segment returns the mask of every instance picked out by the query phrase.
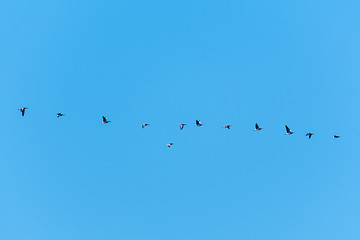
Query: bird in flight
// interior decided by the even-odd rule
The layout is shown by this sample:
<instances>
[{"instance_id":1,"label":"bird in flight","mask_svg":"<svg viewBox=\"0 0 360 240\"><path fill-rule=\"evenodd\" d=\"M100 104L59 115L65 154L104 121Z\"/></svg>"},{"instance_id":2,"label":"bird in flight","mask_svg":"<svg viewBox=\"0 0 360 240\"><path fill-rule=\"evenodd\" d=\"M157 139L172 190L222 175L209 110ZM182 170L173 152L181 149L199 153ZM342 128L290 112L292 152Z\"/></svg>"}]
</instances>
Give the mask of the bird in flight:
<instances>
[{"instance_id":1,"label":"bird in flight","mask_svg":"<svg viewBox=\"0 0 360 240\"><path fill-rule=\"evenodd\" d=\"M182 130L186 124L182 124L178 125L180 128L180 130Z\"/></svg>"},{"instance_id":2,"label":"bird in flight","mask_svg":"<svg viewBox=\"0 0 360 240\"><path fill-rule=\"evenodd\" d=\"M170 142L172 143L165 144L170 148L174 143Z\"/></svg>"},{"instance_id":3,"label":"bird in flight","mask_svg":"<svg viewBox=\"0 0 360 240\"><path fill-rule=\"evenodd\" d=\"M308 136L309 140L312 136L313 135L315 134L308 132L308 134L307 132L305 136Z\"/></svg>"},{"instance_id":4,"label":"bird in flight","mask_svg":"<svg viewBox=\"0 0 360 240\"><path fill-rule=\"evenodd\" d=\"M223 126L223 128L225 128L230 129L231 125L227 125Z\"/></svg>"},{"instance_id":5,"label":"bird in flight","mask_svg":"<svg viewBox=\"0 0 360 240\"><path fill-rule=\"evenodd\" d=\"M103 121L102 122L103 124L107 124L107 123L111 122L110 120L109 122L105 116L102 116Z\"/></svg>"},{"instance_id":6,"label":"bird in flight","mask_svg":"<svg viewBox=\"0 0 360 240\"><path fill-rule=\"evenodd\" d=\"M285 125L286 131L286 135L290 135L294 133L294 131L293 133L287 125Z\"/></svg>"},{"instance_id":7,"label":"bird in flight","mask_svg":"<svg viewBox=\"0 0 360 240\"><path fill-rule=\"evenodd\" d=\"M141 124L141 127L144 128L149 125L151 124L148 124L144 123L146 124Z\"/></svg>"},{"instance_id":8,"label":"bird in flight","mask_svg":"<svg viewBox=\"0 0 360 240\"><path fill-rule=\"evenodd\" d=\"M254 131L258 131L262 130L262 127L261 129L257 123L256 122Z\"/></svg>"},{"instance_id":9,"label":"bird in flight","mask_svg":"<svg viewBox=\"0 0 360 240\"><path fill-rule=\"evenodd\" d=\"M201 120L196 120L196 126L199 127L203 125L200 121Z\"/></svg>"},{"instance_id":10,"label":"bird in flight","mask_svg":"<svg viewBox=\"0 0 360 240\"><path fill-rule=\"evenodd\" d=\"M29 108L25 107L22 107L17 110L21 111L22 116L26 115L25 114L25 110Z\"/></svg>"},{"instance_id":11,"label":"bird in flight","mask_svg":"<svg viewBox=\"0 0 360 240\"><path fill-rule=\"evenodd\" d=\"M334 135L333 138L336 139L341 137L337 135Z\"/></svg>"},{"instance_id":12,"label":"bird in flight","mask_svg":"<svg viewBox=\"0 0 360 240\"><path fill-rule=\"evenodd\" d=\"M59 112L58 114L57 112L57 118L64 116L66 114L63 114Z\"/></svg>"}]
</instances>

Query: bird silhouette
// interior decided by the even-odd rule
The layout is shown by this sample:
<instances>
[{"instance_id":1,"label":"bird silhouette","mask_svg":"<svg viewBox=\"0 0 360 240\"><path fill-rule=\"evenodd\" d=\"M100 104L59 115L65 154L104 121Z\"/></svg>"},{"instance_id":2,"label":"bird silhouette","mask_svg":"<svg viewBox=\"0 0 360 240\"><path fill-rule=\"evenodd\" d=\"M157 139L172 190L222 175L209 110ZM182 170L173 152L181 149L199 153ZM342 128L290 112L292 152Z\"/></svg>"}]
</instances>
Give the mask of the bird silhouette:
<instances>
[{"instance_id":1,"label":"bird silhouette","mask_svg":"<svg viewBox=\"0 0 360 240\"><path fill-rule=\"evenodd\" d=\"M180 124L178 125L180 128L180 130L182 130L186 124Z\"/></svg>"},{"instance_id":2,"label":"bird silhouette","mask_svg":"<svg viewBox=\"0 0 360 240\"><path fill-rule=\"evenodd\" d=\"M307 132L305 136L308 136L309 140L312 136L313 135L315 134L308 132L308 134Z\"/></svg>"},{"instance_id":3,"label":"bird silhouette","mask_svg":"<svg viewBox=\"0 0 360 240\"><path fill-rule=\"evenodd\" d=\"M174 143L170 142L172 143L165 144L170 148Z\"/></svg>"},{"instance_id":4,"label":"bird silhouette","mask_svg":"<svg viewBox=\"0 0 360 240\"><path fill-rule=\"evenodd\" d=\"M57 112L57 118L64 116L66 114L63 114L59 112L58 114Z\"/></svg>"},{"instance_id":5,"label":"bird silhouette","mask_svg":"<svg viewBox=\"0 0 360 240\"><path fill-rule=\"evenodd\" d=\"M144 128L149 125L151 124L141 124L141 127Z\"/></svg>"},{"instance_id":6,"label":"bird silhouette","mask_svg":"<svg viewBox=\"0 0 360 240\"><path fill-rule=\"evenodd\" d=\"M333 138L336 139L341 137L337 135L334 135Z\"/></svg>"},{"instance_id":7,"label":"bird silhouette","mask_svg":"<svg viewBox=\"0 0 360 240\"><path fill-rule=\"evenodd\" d=\"M110 120L109 122L105 116L102 116L103 121L102 122L103 124L107 124L107 123L111 122Z\"/></svg>"},{"instance_id":8,"label":"bird silhouette","mask_svg":"<svg viewBox=\"0 0 360 240\"><path fill-rule=\"evenodd\" d=\"M231 125L227 125L223 126L223 128L225 128L230 129Z\"/></svg>"},{"instance_id":9,"label":"bird silhouette","mask_svg":"<svg viewBox=\"0 0 360 240\"><path fill-rule=\"evenodd\" d=\"M201 120L196 120L196 126L199 127L203 125L200 121Z\"/></svg>"},{"instance_id":10,"label":"bird silhouette","mask_svg":"<svg viewBox=\"0 0 360 240\"><path fill-rule=\"evenodd\" d=\"M21 107L17 110L21 111L22 116L26 115L25 114L25 110L29 108L26 107Z\"/></svg>"},{"instance_id":11,"label":"bird silhouette","mask_svg":"<svg viewBox=\"0 0 360 240\"><path fill-rule=\"evenodd\" d=\"M293 133L287 125L285 125L286 131L286 135L290 135L294 133L294 131Z\"/></svg>"},{"instance_id":12,"label":"bird silhouette","mask_svg":"<svg viewBox=\"0 0 360 240\"><path fill-rule=\"evenodd\" d=\"M262 127L261 129L257 123L256 122L254 131L258 131L262 130Z\"/></svg>"}]
</instances>

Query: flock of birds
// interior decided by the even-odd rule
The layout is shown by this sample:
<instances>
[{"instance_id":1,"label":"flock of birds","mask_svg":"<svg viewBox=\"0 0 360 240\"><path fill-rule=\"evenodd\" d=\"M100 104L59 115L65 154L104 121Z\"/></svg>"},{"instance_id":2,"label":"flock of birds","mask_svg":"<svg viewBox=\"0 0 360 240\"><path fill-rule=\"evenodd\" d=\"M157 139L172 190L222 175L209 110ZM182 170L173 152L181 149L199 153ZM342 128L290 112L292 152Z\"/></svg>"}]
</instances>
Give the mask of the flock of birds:
<instances>
[{"instance_id":1,"label":"flock of birds","mask_svg":"<svg viewBox=\"0 0 360 240\"><path fill-rule=\"evenodd\" d=\"M285 126L286 131L285 135L291 135L294 133L286 124ZM22 107L18 109L21 113L23 117L25 114L26 109L29 109L26 107ZM107 124L111 122L104 116L102 116L102 124ZM200 120L196 120L195 125L197 127L199 127L203 125ZM262 129L256 122L254 131L258 131L262 130ZM181 131L183 128L188 124L186 124L183 123L178 125ZM304 136L306 136L310 139L314 134L310 132L309 132ZM56 114L57 118L64 116L66 115L60 112ZM145 123L140 125L143 129L151 124ZM231 125L226 125L222 127L225 128L230 129L231 127ZM169 142L171 143L166 144L169 148L175 143ZM337 135L333 135L332 139L333 138L336 139L341 137Z\"/></svg>"}]
</instances>

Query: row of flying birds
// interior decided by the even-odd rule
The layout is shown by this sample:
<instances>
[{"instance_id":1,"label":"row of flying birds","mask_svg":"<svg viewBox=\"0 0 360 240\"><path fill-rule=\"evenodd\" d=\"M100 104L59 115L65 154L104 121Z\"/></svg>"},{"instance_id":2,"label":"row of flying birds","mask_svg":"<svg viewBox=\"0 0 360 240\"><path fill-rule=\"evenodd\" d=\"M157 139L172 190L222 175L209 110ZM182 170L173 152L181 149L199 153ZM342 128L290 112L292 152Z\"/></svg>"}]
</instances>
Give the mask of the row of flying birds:
<instances>
[{"instance_id":1,"label":"row of flying birds","mask_svg":"<svg viewBox=\"0 0 360 240\"><path fill-rule=\"evenodd\" d=\"M285 126L286 131L285 135L291 135L294 133L286 124ZM23 117L25 114L26 109L29 109L26 107L22 107L18 109L21 113ZM107 124L111 122L104 116L102 116L102 124ZM254 131L261 131L262 129L256 122ZM199 127L203 125L200 120L196 120L195 125L197 127ZM56 114L57 118L65 116L66 115L60 112ZM186 124L183 123L178 125L181 131L183 128L188 124ZM309 132L304 136L306 136L310 139L314 134L310 132ZM145 123L140 125L143 129L151 124ZM232 125L226 125L222 128L230 129ZM175 143L169 142L171 143L166 144L169 148ZM331 137L335 139L339 138L341 137L337 135L333 135L335 136Z\"/></svg>"}]
</instances>

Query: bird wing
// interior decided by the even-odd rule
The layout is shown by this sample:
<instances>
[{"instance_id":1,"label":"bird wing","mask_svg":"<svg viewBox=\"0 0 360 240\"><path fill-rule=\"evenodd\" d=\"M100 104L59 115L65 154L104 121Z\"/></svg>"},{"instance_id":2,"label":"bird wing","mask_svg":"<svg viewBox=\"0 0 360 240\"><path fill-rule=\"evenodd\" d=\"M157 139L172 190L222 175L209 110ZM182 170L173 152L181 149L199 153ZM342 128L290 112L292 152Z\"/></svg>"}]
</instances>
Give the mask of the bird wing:
<instances>
[{"instance_id":1,"label":"bird wing","mask_svg":"<svg viewBox=\"0 0 360 240\"><path fill-rule=\"evenodd\" d=\"M103 122L106 122L107 121L106 117L102 116Z\"/></svg>"},{"instance_id":2,"label":"bird wing","mask_svg":"<svg viewBox=\"0 0 360 240\"><path fill-rule=\"evenodd\" d=\"M259 127L257 123L256 122L255 128L258 129L259 129Z\"/></svg>"},{"instance_id":3,"label":"bird wing","mask_svg":"<svg viewBox=\"0 0 360 240\"><path fill-rule=\"evenodd\" d=\"M291 130L287 127L289 126L285 125L287 133L289 133Z\"/></svg>"}]
</instances>

